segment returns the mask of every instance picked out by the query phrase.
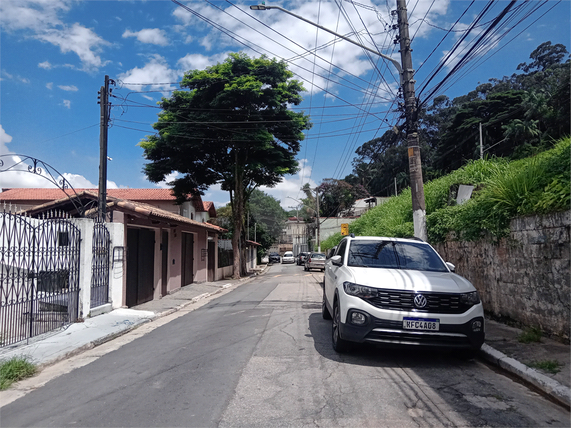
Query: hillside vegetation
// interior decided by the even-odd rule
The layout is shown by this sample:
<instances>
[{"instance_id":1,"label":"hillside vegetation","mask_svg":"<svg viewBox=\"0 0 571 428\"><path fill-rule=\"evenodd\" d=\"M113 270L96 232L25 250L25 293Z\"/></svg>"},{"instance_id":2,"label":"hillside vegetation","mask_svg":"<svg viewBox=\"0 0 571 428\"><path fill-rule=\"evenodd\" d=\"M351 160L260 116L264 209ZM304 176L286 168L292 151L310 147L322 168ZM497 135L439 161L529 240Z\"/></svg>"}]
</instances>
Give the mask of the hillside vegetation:
<instances>
[{"instance_id":1,"label":"hillside vegetation","mask_svg":"<svg viewBox=\"0 0 571 428\"><path fill-rule=\"evenodd\" d=\"M448 237L460 240L476 240L488 234L494 239L500 239L508 234L510 220L518 216L554 212L570 209L571 174L570 161L570 138L566 137L559 141L550 149L531 157L515 161L499 158L470 161L467 165L441 178L425 183L425 190L428 236L430 242L442 242ZM391 198L385 203L369 211L349 226L349 232L358 235L413 237L412 207L410 187L399 195ZM476 186L471 199L462 205L456 205L454 199L450 197L450 189L461 184ZM339 232L321 243L321 247L326 250L336 245L343 238Z\"/></svg>"}]
</instances>

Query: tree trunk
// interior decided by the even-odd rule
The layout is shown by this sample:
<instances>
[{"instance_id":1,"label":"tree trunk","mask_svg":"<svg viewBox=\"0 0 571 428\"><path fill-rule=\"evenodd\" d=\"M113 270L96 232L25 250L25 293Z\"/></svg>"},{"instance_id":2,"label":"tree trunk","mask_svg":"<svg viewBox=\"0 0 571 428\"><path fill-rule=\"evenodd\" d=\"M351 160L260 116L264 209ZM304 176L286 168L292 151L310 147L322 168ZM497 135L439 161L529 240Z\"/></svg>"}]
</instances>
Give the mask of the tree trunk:
<instances>
[{"instance_id":1,"label":"tree trunk","mask_svg":"<svg viewBox=\"0 0 571 428\"><path fill-rule=\"evenodd\" d=\"M241 240L243 217L244 196L242 182L243 174L239 167L238 155L236 150L235 159L236 161L234 182L234 203L232 210L234 229L232 238L233 256L233 279L239 279L241 271L241 263L240 263L242 256Z\"/></svg>"}]
</instances>

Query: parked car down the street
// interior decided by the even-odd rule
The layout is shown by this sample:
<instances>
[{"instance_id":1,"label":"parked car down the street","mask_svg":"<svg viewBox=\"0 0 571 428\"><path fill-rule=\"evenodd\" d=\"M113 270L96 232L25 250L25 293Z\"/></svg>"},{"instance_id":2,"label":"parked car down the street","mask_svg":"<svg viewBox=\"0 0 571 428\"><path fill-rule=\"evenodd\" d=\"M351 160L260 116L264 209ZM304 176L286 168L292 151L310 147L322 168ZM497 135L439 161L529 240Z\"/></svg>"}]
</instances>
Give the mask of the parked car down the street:
<instances>
[{"instance_id":1,"label":"parked car down the street","mask_svg":"<svg viewBox=\"0 0 571 428\"><path fill-rule=\"evenodd\" d=\"M295 259L292 251L286 251L283 256L282 259L282 264L288 263L292 263L292 265L295 261Z\"/></svg>"},{"instance_id":2,"label":"parked car down the street","mask_svg":"<svg viewBox=\"0 0 571 428\"><path fill-rule=\"evenodd\" d=\"M281 259L278 253L276 252L270 252L269 255L269 263L280 263Z\"/></svg>"},{"instance_id":3,"label":"parked car down the street","mask_svg":"<svg viewBox=\"0 0 571 428\"><path fill-rule=\"evenodd\" d=\"M324 271L326 258L325 254L321 253L311 253L307 258L305 262L305 271L309 271L313 269L318 269L322 271Z\"/></svg>"},{"instance_id":4,"label":"parked car down the street","mask_svg":"<svg viewBox=\"0 0 571 428\"><path fill-rule=\"evenodd\" d=\"M386 346L417 345L434 348L456 348L467 356L474 354L482 346L485 337L484 310L477 291L469 281L454 273L454 265L445 262L429 244L420 240L378 237L357 237L353 235L344 238L339 244L334 255L326 262L323 292L322 313L324 319L332 319L332 345L337 352L344 352L350 349L352 343L372 343Z\"/></svg>"},{"instance_id":5,"label":"parked car down the street","mask_svg":"<svg viewBox=\"0 0 571 428\"><path fill-rule=\"evenodd\" d=\"M305 261L307 257L310 253L308 252L300 252L296 258L296 262L298 266L301 265L305 266Z\"/></svg>"}]
</instances>

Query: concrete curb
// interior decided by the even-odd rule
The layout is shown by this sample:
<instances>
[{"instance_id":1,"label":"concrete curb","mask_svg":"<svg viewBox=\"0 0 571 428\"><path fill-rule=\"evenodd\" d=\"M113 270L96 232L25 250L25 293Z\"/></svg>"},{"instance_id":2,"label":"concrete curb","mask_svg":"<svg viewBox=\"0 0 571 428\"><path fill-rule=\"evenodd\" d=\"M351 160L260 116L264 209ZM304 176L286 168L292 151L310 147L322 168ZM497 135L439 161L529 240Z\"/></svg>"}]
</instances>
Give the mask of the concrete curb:
<instances>
[{"instance_id":1,"label":"concrete curb","mask_svg":"<svg viewBox=\"0 0 571 428\"><path fill-rule=\"evenodd\" d=\"M559 403L568 408L571 408L571 389L529 367L493 348L487 344L483 344L481 351L481 355L489 362L503 369L534 386Z\"/></svg>"},{"instance_id":2,"label":"concrete curb","mask_svg":"<svg viewBox=\"0 0 571 428\"><path fill-rule=\"evenodd\" d=\"M119 337L137 328L142 325L152 321L152 318L146 318L135 324L127 327L123 330L109 334L91 341L77 348L42 363L37 366L40 371L47 367L69 358L80 354Z\"/></svg>"},{"instance_id":3,"label":"concrete curb","mask_svg":"<svg viewBox=\"0 0 571 428\"><path fill-rule=\"evenodd\" d=\"M39 367L43 368L56 363L60 361L98 346L115 339L134 330L135 329L144 324L172 314L179 311L184 308L201 300L212 296L221 293L223 288L229 288L231 284L225 284L228 286L225 286L220 289L210 293L204 293L189 300L176 307L160 313L157 313L153 316L143 320L139 323L129 326L123 330L104 336L88 343L75 350L71 351L64 356L61 356L54 360L44 363Z\"/></svg>"},{"instance_id":4,"label":"concrete curb","mask_svg":"<svg viewBox=\"0 0 571 428\"><path fill-rule=\"evenodd\" d=\"M139 323L129 326L123 330L115 332L90 342L84 345L79 348L69 352L65 356L61 356L54 360L41 364L41 368L48 366L70 357L76 355L124 335L144 324L172 314L181 310L184 308L201 300L220 293L224 290L230 288L234 284L225 284L219 289L209 293L204 293L194 297L188 301L181 304L176 307L163 312L157 313L152 317L144 319ZM240 285L244 284L256 276L249 276L251 277L240 278Z\"/></svg>"},{"instance_id":5,"label":"concrete curb","mask_svg":"<svg viewBox=\"0 0 571 428\"><path fill-rule=\"evenodd\" d=\"M240 278L239 282L233 283L227 283L220 285L218 289L211 292L203 293L188 300L170 309L140 318L130 325L126 325L120 330L109 333L82 344L76 348L68 351L46 360L37 364L38 369L40 370L77 355L120 337L136 329L140 326L172 314L181 310L186 307L199 301L220 293L236 285L243 285L256 277L258 275L253 275L248 277ZM10 351L5 354L10 359L12 350ZM20 356L16 351L13 356Z\"/></svg>"}]
</instances>

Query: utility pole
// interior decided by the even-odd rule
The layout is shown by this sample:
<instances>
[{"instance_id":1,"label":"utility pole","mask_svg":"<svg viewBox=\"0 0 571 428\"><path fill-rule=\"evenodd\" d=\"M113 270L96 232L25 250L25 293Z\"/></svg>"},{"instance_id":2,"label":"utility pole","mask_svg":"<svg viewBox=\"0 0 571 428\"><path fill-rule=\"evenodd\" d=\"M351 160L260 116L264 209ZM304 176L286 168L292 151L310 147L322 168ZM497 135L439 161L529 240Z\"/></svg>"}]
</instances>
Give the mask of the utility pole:
<instances>
[{"instance_id":1,"label":"utility pole","mask_svg":"<svg viewBox=\"0 0 571 428\"><path fill-rule=\"evenodd\" d=\"M480 159L483 159L483 145L482 128L482 124L480 121L479 125L479 129L480 145Z\"/></svg>"},{"instance_id":2,"label":"utility pole","mask_svg":"<svg viewBox=\"0 0 571 428\"><path fill-rule=\"evenodd\" d=\"M320 254L321 250L320 243L320 223L319 204L319 197L318 190L316 187L315 191L316 195L316 202L317 208L316 219L317 231L316 229L317 235L317 250Z\"/></svg>"},{"instance_id":3,"label":"utility pole","mask_svg":"<svg viewBox=\"0 0 571 428\"><path fill-rule=\"evenodd\" d=\"M413 80L414 72L412 65L412 60L409 33L409 28L406 5L406 0L397 0L397 11L402 69L403 94L405 103L406 128L408 152L410 181L412 197L412 204L414 228L414 236L427 241L426 213L421 161L418 131L418 114L415 93L415 80Z\"/></svg>"},{"instance_id":4,"label":"utility pole","mask_svg":"<svg viewBox=\"0 0 571 428\"><path fill-rule=\"evenodd\" d=\"M109 85L110 83L114 84L114 80L109 79L109 75L105 75L105 81L99 92L98 102L100 105L100 157L99 178L98 201L98 213L101 221L105 221L106 213L106 204L107 190L106 186L107 176L107 162L108 126L110 113L109 92Z\"/></svg>"}]
</instances>

